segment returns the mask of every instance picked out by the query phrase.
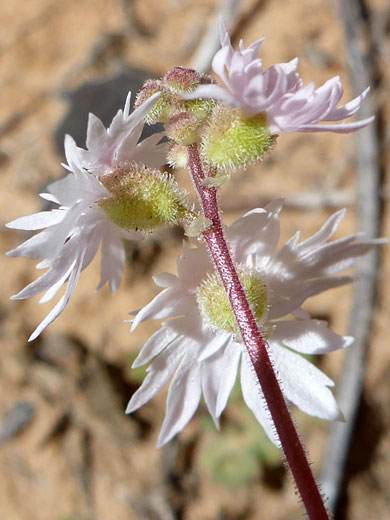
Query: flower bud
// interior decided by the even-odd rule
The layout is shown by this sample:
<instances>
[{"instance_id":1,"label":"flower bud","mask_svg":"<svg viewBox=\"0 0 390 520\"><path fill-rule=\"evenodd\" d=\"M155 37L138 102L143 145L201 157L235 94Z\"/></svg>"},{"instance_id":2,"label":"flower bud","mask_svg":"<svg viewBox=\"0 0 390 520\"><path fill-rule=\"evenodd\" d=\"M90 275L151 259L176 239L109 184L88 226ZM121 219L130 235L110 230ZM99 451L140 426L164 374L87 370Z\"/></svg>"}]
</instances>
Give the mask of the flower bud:
<instances>
[{"instance_id":1,"label":"flower bud","mask_svg":"<svg viewBox=\"0 0 390 520\"><path fill-rule=\"evenodd\" d=\"M165 75L162 81L166 84L167 87L174 92L190 92L196 89L196 87L200 84L201 80L201 76L196 70L179 66L177 66Z\"/></svg>"},{"instance_id":2,"label":"flower bud","mask_svg":"<svg viewBox=\"0 0 390 520\"><path fill-rule=\"evenodd\" d=\"M137 107L141 105L155 93L160 92L161 94L155 105L145 117L145 122L150 125L155 124L158 122L166 122L172 114L174 110L169 96L165 90L161 80L147 80L137 95L135 100L134 107Z\"/></svg>"},{"instance_id":3,"label":"flower bud","mask_svg":"<svg viewBox=\"0 0 390 520\"><path fill-rule=\"evenodd\" d=\"M209 165L223 171L234 171L242 169L258 161L262 160L266 153L274 147L276 141L276 137L271 135L267 127L265 117L261 114L249 117L245 116L240 109L234 109L226 106L218 105L214 110L209 123L202 137L202 153L205 160Z\"/></svg>"},{"instance_id":4,"label":"flower bud","mask_svg":"<svg viewBox=\"0 0 390 520\"><path fill-rule=\"evenodd\" d=\"M168 137L180 145L187 146L194 143L197 138L197 131L198 123L196 117L186 112L181 112L172 116L166 124L165 126L165 130Z\"/></svg>"},{"instance_id":5,"label":"flower bud","mask_svg":"<svg viewBox=\"0 0 390 520\"><path fill-rule=\"evenodd\" d=\"M171 224L177 224L188 219L192 219L193 215L186 201L186 194L178 185L171 175L155 170L151 170L138 163L129 163L117 168L111 173L101 177L100 180L112 196L99 201L99 205L105 212L112 223L125 230L151 231L163 226Z\"/></svg>"},{"instance_id":6,"label":"flower bud","mask_svg":"<svg viewBox=\"0 0 390 520\"><path fill-rule=\"evenodd\" d=\"M176 169L187 168L188 162L188 153L186 147L178 144L173 144L169 150L167 156L167 161L170 166Z\"/></svg>"}]
</instances>

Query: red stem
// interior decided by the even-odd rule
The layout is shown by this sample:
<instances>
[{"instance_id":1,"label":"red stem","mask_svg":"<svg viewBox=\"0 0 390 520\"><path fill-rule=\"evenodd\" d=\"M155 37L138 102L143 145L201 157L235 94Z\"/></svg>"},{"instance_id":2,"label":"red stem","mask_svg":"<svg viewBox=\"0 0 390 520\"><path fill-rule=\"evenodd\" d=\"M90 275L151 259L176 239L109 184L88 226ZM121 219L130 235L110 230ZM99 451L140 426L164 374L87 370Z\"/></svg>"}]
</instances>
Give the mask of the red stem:
<instances>
[{"instance_id":1,"label":"red stem","mask_svg":"<svg viewBox=\"0 0 390 520\"><path fill-rule=\"evenodd\" d=\"M207 188L201 183L205 176L200 158L197 144L188 146L189 168L202 205L204 216L212 221L211 227L203 233L218 272L230 301L246 347L268 406L287 461L293 475L310 520L330 520L307 460L304 449L299 438L272 366L265 343L249 305L244 291L237 274L226 242L223 233L215 188Z\"/></svg>"}]
</instances>

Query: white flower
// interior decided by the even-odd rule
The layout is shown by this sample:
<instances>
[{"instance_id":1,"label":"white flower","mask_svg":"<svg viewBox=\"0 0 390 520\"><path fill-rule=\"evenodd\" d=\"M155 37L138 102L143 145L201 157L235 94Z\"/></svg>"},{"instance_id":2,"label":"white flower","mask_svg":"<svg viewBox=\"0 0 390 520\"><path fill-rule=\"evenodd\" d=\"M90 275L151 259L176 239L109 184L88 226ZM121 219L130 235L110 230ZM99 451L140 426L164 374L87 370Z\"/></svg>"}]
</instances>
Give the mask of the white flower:
<instances>
[{"instance_id":1,"label":"white flower","mask_svg":"<svg viewBox=\"0 0 390 520\"><path fill-rule=\"evenodd\" d=\"M220 36L222 48L215 55L212 62L212 69L224 84L225 88L215 84L201 85L191 93L182 93L184 99L209 98L221 101L235 108L240 108L247 117L265 113L268 128L272 135L293 132L311 132L330 131L340 133L347 133L360 129L373 121L374 117L352 123L341 123L334 125L318 125L319 122L339 121L355 114L359 109L363 100L369 92L369 88L346 105L336 108L344 93L339 77L332 78L319 88L315 90L313 82L305 87L297 71L298 59L296 58L287 63L280 63L272 66L263 73L262 61L256 56L263 39L258 40L245 49L241 39L237 52L233 50L225 25L221 16L220 21Z\"/></svg>"},{"instance_id":2,"label":"white flower","mask_svg":"<svg viewBox=\"0 0 390 520\"><path fill-rule=\"evenodd\" d=\"M101 244L101 277L98 289L108 282L113 293L119 286L125 263L125 254L121 239L142 240L142 234L120 228L111 223L103 209L97 204L104 199L109 199L110 193L98 179L124 164L141 162L150 166L161 166L165 161L163 152L166 148L155 144L161 139L160 133L136 144L144 126L143 118L157 100L158 95L151 98L129 116L130 92L124 110L119 110L107 131L99 119L90 114L87 138L88 151L78 148L72 138L67 135L65 139L65 152L68 163L66 167L71 172L64 178L49 185L47 193L42 193L41 197L59 205L59 208L19 218L7 224L9 228L25 230L45 229L6 254L15 257L22 256L42 260L36 267L40 269L48 268L46 273L11 298L14 299L25 299L46 291L39 303L47 302L53 298L63 284L67 282L66 291L48 315L36 329L28 340L33 340L63 311L78 282L80 273L91 263Z\"/></svg>"},{"instance_id":3,"label":"white flower","mask_svg":"<svg viewBox=\"0 0 390 520\"><path fill-rule=\"evenodd\" d=\"M89 116L86 142L87 150L76 147L71 150L78 152L70 159L93 174L100 176L109 173L123 163L134 162L140 162L150 168L157 168L166 163L166 144L157 144L162 136L161 132L154 134L138 143L144 126L144 118L154 106L161 93L154 94L130 114L130 108L131 92L128 93L124 109L119 109L107 130L101 120L90 112Z\"/></svg>"},{"instance_id":4,"label":"white flower","mask_svg":"<svg viewBox=\"0 0 390 520\"><path fill-rule=\"evenodd\" d=\"M321 354L352 345L353 338L339 335L329 329L326 322L312 319L301 306L306 299L324 291L351 282L350 276L334 276L353 265L357 259L382 241L361 239L357 234L331 242L326 241L332 236L345 212L340 211L333 215L313 237L299 243L299 232L277 251L279 236L279 213L283 202L279 200L271 203L264 209L256 209L246 214L227 229L226 234L239 275L260 328L266 336L270 355L286 398L307 413L327 420L341 420L342 415L329 388L335 384L327 376L296 352L303 354ZM155 277L155 283L165 289L137 313L133 321L132 331L142 322L149 319L169 319L145 344L133 365L137 367L151 362L144 382L128 403L127 413L131 413L149 401L172 378L168 394L166 415L159 437L159 445L166 443L188 423L198 406L202 394L216 427L234 385L241 360L241 386L244 400L273 442L279 443L260 388L256 380L222 286L214 272L205 245L198 245L194 248L185 245L183 255L177 261L178 277L167 272Z\"/></svg>"}]
</instances>

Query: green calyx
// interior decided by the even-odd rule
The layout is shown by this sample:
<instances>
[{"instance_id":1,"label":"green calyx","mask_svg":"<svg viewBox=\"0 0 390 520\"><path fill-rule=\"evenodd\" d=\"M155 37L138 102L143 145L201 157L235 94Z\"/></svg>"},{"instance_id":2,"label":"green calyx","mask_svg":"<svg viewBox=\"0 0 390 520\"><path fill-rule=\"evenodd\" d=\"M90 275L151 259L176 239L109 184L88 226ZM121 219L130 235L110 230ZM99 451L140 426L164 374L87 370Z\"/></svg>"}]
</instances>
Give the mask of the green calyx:
<instances>
[{"instance_id":1,"label":"green calyx","mask_svg":"<svg viewBox=\"0 0 390 520\"><path fill-rule=\"evenodd\" d=\"M209 84L213 83L213 79L206 75L200 74L193 69L182 67L175 67L160 80L151 79L146 81L136 96L135 107L138 107L154 94L159 92L160 96L154 106L145 117L145 122L151 125L159 122L171 124L171 119L181 114L186 113L188 117L194 122L196 128L203 124L211 114L213 109L216 104L214 100L206 99L196 99L188 101L182 98L182 94L194 91L201 84Z\"/></svg>"},{"instance_id":2,"label":"green calyx","mask_svg":"<svg viewBox=\"0 0 390 520\"><path fill-rule=\"evenodd\" d=\"M171 117L165 126L166 135L174 142L178 144L178 145L187 146L194 143L197 137L197 129L198 123L195 117L191 114L187 112L179 112Z\"/></svg>"},{"instance_id":3,"label":"green calyx","mask_svg":"<svg viewBox=\"0 0 390 520\"><path fill-rule=\"evenodd\" d=\"M235 335L239 335L239 329L228 297L221 281L215 272L201 282L197 289L197 301L200 311L203 316L213 328L227 332ZM240 281L243 287L255 318L258 323L261 323L266 317L268 307L267 300L267 289L263 282L245 266L239 266L237 270Z\"/></svg>"},{"instance_id":4,"label":"green calyx","mask_svg":"<svg viewBox=\"0 0 390 520\"><path fill-rule=\"evenodd\" d=\"M155 93L160 92L160 96L155 104L148 114L145 117L145 122L150 125L155 124L160 121L163 122L167 121L172 114L174 109L173 109L170 97L160 80L147 80L136 96L134 107L138 107L141 105Z\"/></svg>"},{"instance_id":5,"label":"green calyx","mask_svg":"<svg viewBox=\"0 0 390 520\"><path fill-rule=\"evenodd\" d=\"M213 99L197 99L184 102L184 106L186 110L195 116L199 124L203 123L210 115L216 103Z\"/></svg>"},{"instance_id":6,"label":"green calyx","mask_svg":"<svg viewBox=\"0 0 390 520\"><path fill-rule=\"evenodd\" d=\"M149 113L145 116L145 120L146 124L152 125L160 122L164 122L168 121L172 113L172 109L171 102L167 93L162 91L160 96L156 103Z\"/></svg>"},{"instance_id":7,"label":"green calyx","mask_svg":"<svg viewBox=\"0 0 390 520\"><path fill-rule=\"evenodd\" d=\"M99 205L113 224L125 230L151 231L166 225L176 224L194 217L186 202L186 194L169 174L149 169L142 165L134 163L115 169L112 173L99 178L111 196L106 199L99 201Z\"/></svg>"},{"instance_id":8,"label":"green calyx","mask_svg":"<svg viewBox=\"0 0 390 520\"><path fill-rule=\"evenodd\" d=\"M266 154L274 147L276 140L275 136L272 136L267 127L265 118L263 114L248 117L243 114L240 109L234 109L220 105L214 109L210 122L203 135L202 142L202 153L206 162L211 166L223 171L234 171L242 169L263 159Z\"/></svg>"}]
</instances>

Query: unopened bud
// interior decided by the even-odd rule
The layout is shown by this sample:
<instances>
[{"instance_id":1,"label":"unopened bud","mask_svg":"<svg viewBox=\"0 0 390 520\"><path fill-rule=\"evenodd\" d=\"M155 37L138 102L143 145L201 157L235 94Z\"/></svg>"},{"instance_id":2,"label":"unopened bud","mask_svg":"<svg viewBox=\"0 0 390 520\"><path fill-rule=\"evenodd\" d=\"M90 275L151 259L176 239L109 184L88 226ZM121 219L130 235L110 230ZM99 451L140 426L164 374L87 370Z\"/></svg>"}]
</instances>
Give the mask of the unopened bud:
<instances>
[{"instance_id":1,"label":"unopened bud","mask_svg":"<svg viewBox=\"0 0 390 520\"><path fill-rule=\"evenodd\" d=\"M168 152L167 157L167 161L170 166L176 169L182 168L186 168L188 164L188 155L187 148L184 146L176 144L173 144Z\"/></svg>"},{"instance_id":2,"label":"unopened bud","mask_svg":"<svg viewBox=\"0 0 390 520\"><path fill-rule=\"evenodd\" d=\"M145 122L150 125L155 124L158 122L166 122L173 112L172 105L169 97L165 91L163 84L160 80L147 80L136 96L134 107L137 107L141 105L155 93L160 92L161 94L155 105L145 117Z\"/></svg>"},{"instance_id":3,"label":"unopened bud","mask_svg":"<svg viewBox=\"0 0 390 520\"><path fill-rule=\"evenodd\" d=\"M248 117L243 114L240 109L234 109L226 106L218 105L214 110L210 119L210 123L203 134L202 141L202 153L207 163L211 166L219 170L231 172L242 169L263 159L267 152L271 150L275 145L276 139L267 128L266 121L263 115L259 115Z\"/></svg>"},{"instance_id":4,"label":"unopened bud","mask_svg":"<svg viewBox=\"0 0 390 520\"><path fill-rule=\"evenodd\" d=\"M182 145L187 146L194 143L197 137L197 128L198 126L196 117L186 112L180 112L180 113L173 115L165 125L165 130L168 137L177 143Z\"/></svg>"},{"instance_id":5,"label":"unopened bud","mask_svg":"<svg viewBox=\"0 0 390 520\"><path fill-rule=\"evenodd\" d=\"M188 219L192 219L193 215L186 201L186 194L178 185L171 175L155 170L151 170L138 163L130 163L115 169L111 174L100 177L102 183L110 193L110 197L99 202L100 207L104 210L111 222L121 228L127 230L151 231L166 225L179 223Z\"/></svg>"},{"instance_id":6,"label":"unopened bud","mask_svg":"<svg viewBox=\"0 0 390 520\"><path fill-rule=\"evenodd\" d=\"M177 66L165 75L162 81L166 84L166 86L174 92L190 92L194 90L199 85L201 80L201 76L196 70L179 66Z\"/></svg>"}]
</instances>

